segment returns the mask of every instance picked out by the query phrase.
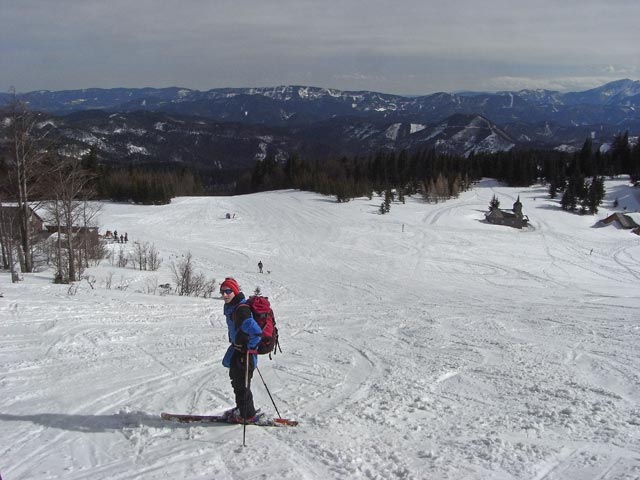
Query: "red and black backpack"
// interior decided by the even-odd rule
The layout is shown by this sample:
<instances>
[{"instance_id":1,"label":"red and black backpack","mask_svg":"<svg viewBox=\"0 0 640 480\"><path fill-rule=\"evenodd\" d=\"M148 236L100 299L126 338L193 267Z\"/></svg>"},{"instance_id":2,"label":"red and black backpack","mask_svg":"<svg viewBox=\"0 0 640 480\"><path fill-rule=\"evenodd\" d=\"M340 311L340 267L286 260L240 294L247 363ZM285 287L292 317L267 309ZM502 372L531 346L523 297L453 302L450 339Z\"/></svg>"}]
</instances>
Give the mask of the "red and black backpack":
<instances>
[{"instance_id":1,"label":"red and black backpack","mask_svg":"<svg viewBox=\"0 0 640 480\"><path fill-rule=\"evenodd\" d=\"M278 330L276 326L275 316L271 307L268 297L258 295L254 295L249 297L245 303L239 305L247 305L251 310L252 316L262 330L261 340L257 347L258 354L270 354L272 351L275 354L280 347L278 339Z\"/></svg>"}]
</instances>

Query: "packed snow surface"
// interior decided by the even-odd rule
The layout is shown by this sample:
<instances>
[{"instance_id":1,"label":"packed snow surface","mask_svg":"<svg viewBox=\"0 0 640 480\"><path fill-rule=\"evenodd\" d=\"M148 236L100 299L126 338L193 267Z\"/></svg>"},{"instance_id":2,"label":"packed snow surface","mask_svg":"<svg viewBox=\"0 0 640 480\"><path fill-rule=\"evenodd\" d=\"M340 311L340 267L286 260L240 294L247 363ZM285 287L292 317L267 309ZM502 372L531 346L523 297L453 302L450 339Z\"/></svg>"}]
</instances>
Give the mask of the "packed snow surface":
<instances>
[{"instance_id":1,"label":"packed snow surface","mask_svg":"<svg viewBox=\"0 0 640 480\"><path fill-rule=\"evenodd\" d=\"M87 271L96 284L84 280L71 287L51 284L51 270L25 275L22 282L11 285L8 273L0 273L0 473L3 479L238 479L242 478L311 479L503 479L567 480L639 478L640 464L640 238L627 230L595 224L610 213L614 198L623 198L628 211L638 210L637 196L623 180L607 181L608 197L598 216L581 216L561 211L542 186L509 189L487 179L456 199L432 205L414 197L392 206L389 215L377 214L381 199L357 199L343 205L315 193L281 191L234 197L179 198L164 207L104 203L100 218L101 229L128 233L128 245L108 244L113 251L132 251L134 241L154 244L164 260L158 273L115 267L108 259ZM258 288L272 300L281 334L282 353L260 359L260 370L282 416L301 421L296 428L247 427L247 446L242 448L242 425L186 425L161 421L161 411L214 414L232 406L232 390L221 360L228 343L221 300L161 295L157 285L173 281L169 267L191 252L197 270L219 281L232 274L249 294ZM507 209L519 195L532 226L524 231L485 223L483 215L494 193ZM258 375L252 381L256 404L271 415L276 412ZM261 259L265 274L256 273Z\"/></svg>"}]
</instances>

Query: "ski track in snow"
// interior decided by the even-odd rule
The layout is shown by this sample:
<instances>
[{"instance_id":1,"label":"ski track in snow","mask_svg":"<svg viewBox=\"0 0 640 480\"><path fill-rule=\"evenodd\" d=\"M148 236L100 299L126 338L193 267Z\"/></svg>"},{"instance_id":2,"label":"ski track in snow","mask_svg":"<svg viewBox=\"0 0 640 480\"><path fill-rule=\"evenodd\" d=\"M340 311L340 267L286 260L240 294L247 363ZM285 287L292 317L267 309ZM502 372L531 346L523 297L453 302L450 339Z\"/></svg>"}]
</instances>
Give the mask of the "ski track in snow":
<instances>
[{"instance_id":1,"label":"ski track in snow","mask_svg":"<svg viewBox=\"0 0 640 480\"><path fill-rule=\"evenodd\" d=\"M126 232L132 240L154 243L164 260L158 273L116 268L107 260L86 272L96 277L95 291L81 281L74 296L63 286L50 284L51 271L27 275L22 283L11 284L6 273L0 275L0 459L0 475L5 479L237 479L241 478L324 479L462 479L609 480L640 477L640 321L640 241L627 231L593 226L608 214L606 206L597 217L566 214L537 187L514 189L486 180L456 199L432 205L410 197L405 205L393 204L389 215L377 215L379 199L358 199L343 205L313 193L282 191L235 197L179 198L167 206L103 205L101 228ZM242 426L167 423L159 419L159 412L218 413L233 404L228 375L220 363L228 342L221 300L152 295L148 285L171 282L170 266L191 252L196 270L218 280L233 274L250 294L257 286L272 300L281 332L283 353L260 361L259 368L283 416L301 420L299 428L247 428L248 447L241 447ZM532 225L523 231L486 224L483 213L495 193L506 209L519 195ZM256 404L271 414L276 413L258 375L252 381ZM133 249L131 245L108 245L114 252ZM269 273L257 274L259 259ZM624 188L622 179L607 184Z\"/></svg>"}]
</instances>

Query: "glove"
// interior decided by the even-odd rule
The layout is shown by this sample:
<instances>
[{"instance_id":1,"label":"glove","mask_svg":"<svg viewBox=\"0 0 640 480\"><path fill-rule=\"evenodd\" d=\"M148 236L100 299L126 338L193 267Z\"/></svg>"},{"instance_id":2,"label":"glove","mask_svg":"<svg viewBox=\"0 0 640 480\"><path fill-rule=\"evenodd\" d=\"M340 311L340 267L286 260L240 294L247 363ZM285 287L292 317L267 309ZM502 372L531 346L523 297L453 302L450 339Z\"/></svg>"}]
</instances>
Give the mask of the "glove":
<instances>
[{"instance_id":1,"label":"glove","mask_svg":"<svg viewBox=\"0 0 640 480\"><path fill-rule=\"evenodd\" d=\"M242 353L246 353L247 349L246 345L242 344L234 343L232 345L234 349L238 352Z\"/></svg>"}]
</instances>

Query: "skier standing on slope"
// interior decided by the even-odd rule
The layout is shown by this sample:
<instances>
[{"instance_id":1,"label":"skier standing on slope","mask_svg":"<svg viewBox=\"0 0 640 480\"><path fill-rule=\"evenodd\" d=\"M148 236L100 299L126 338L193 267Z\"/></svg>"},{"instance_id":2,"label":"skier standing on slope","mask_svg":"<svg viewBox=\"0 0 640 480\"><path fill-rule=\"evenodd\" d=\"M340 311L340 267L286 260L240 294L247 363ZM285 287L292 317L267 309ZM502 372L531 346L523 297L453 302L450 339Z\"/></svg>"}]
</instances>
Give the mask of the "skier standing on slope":
<instances>
[{"instance_id":1,"label":"skier standing on slope","mask_svg":"<svg viewBox=\"0 0 640 480\"><path fill-rule=\"evenodd\" d=\"M229 368L229 374L235 397L236 407L224 413L230 420L239 423L251 423L256 421L258 416L253 401L250 385L254 370L257 365L257 355L255 351L260 340L262 331L252 316L249 308L236 308L241 304L246 303L246 299L235 279L227 277L220 286L220 292L225 303L224 309L228 330L230 345L223 359L223 366Z\"/></svg>"}]
</instances>

